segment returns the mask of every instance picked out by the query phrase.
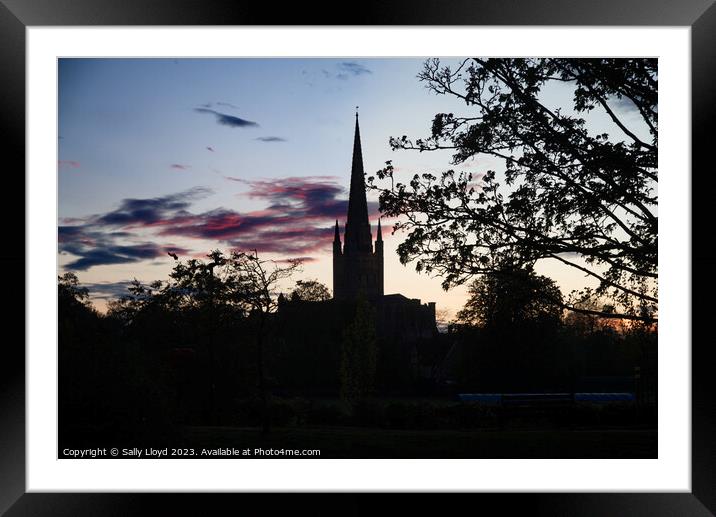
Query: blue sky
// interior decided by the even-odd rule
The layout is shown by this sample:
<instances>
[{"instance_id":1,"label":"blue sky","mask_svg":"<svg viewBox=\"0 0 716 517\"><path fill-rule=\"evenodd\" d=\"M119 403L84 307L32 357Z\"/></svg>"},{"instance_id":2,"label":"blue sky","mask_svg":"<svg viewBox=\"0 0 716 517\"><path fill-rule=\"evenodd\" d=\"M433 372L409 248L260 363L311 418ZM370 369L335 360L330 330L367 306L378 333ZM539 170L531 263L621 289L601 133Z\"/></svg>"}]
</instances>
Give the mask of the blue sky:
<instances>
[{"instance_id":1,"label":"blue sky","mask_svg":"<svg viewBox=\"0 0 716 517\"><path fill-rule=\"evenodd\" d=\"M177 251L182 257L199 256L212 249L265 243L263 252L268 258L309 257L299 278L317 278L331 287L331 235L335 217L343 218L350 172L355 106L359 106L365 172L373 173L389 159L406 178L419 171L451 168L449 153L392 152L387 144L390 136L426 137L435 113L465 111L455 99L433 95L416 78L424 59L60 59L59 64L59 139L58 143L60 270L75 270L83 283L90 285L98 306L134 277L144 281L165 278L173 263L166 250ZM465 300L465 288L442 292L439 280L415 274L412 266L401 266L394 251L401 237L387 235L386 240L386 293L398 292L433 302L455 314ZM581 275L548 267L546 271L567 291L586 284ZM479 158L458 168L478 172L503 167L493 159ZM570 99L557 89L546 94L552 104L565 105ZM595 130L609 129L609 122L594 115L590 123ZM375 208L370 223L377 224Z\"/></svg>"},{"instance_id":2,"label":"blue sky","mask_svg":"<svg viewBox=\"0 0 716 517\"><path fill-rule=\"evenodd\" d=\"M88 209L100 212L120 197L166 194L168 185L177 190L203 184L222 187L221 174L243 177L284 177L288 175L343 175L350 160L354 106L361 105L366 171L379 168L385 159L392 157L387 145L387 135L427 130L441 99L430 95L415 78L422 60L364 60L369 66L348 66L361 61L286 59L217 59L179 60L129 59L125 60L75 59L60 61L60 161L78 161L86 174L60 174L60 215L84 216ZM215 111L258 123L259 127L231 127L218 124L215 116L194 111L209 103ZM261 142L257 137L282 137L286 142ZM184 174L170 168L172 164L188 166ZM92 200L85 199L88 190L92 192Z\"/></svg>"}]
</instances>

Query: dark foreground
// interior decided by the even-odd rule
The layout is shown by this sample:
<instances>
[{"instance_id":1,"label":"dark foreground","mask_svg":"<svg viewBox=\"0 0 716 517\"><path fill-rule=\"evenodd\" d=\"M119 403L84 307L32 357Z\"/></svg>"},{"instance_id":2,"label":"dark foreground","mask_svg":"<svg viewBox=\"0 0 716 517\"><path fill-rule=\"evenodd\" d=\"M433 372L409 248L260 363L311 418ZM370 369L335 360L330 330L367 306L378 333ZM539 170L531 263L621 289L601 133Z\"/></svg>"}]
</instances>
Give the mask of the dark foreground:
<instances>
[{"instance_id":1,"label":"dark foreground","mask_svg":"<svg viewBox=\"0 0 716 517\"><path fill-rule=\"evenodd\" d=\"M70 457L62 451L67 448L102 447L119 447L119 457L137 459L132 454L134 450L141 451L141 458L151 457L151 449L156 454L166 451L162 458L192 457L196 459L218 457L245 457L278 458L295 457L328 458L625 458L657 458L657 431L652 429L627 428L611 429L469 430L398 430L352 427L326 427L274 428L266 436L257 428L225 427L182 427L170 436L153 439L148 436L139 441L116 439L110 441L82 438L80 433L71 440L62 440L59 457Z\"/></svg>"},{"instance_id":2,"label":"dark foreground","mask_svg":"<svg viewBox=\"0 0 716 517\"><path fill-rule=\"evenodd\" d=\"M476 431L424 430L419 431L354 428L275 429L267 436L263 436L255 429L201 427L185 429L187 442L207 447L268 448L279 449L284 448L297 450L320 449L320 457L331 458L657 458L657 432L653 430L622 429L618 430L480 430Z\"/></svg>"}]
</instances>

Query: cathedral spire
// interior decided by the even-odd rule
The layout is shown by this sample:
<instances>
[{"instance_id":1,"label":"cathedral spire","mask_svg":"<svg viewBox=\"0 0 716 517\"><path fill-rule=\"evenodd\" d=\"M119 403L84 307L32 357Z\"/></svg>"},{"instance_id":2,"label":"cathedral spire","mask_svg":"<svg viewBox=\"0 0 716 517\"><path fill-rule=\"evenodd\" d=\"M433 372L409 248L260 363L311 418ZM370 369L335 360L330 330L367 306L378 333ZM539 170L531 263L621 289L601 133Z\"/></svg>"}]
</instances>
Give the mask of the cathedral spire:
<instances>
[{"instance_id":1,"label":"cathedral spire","mask_svg":"<svg viewBox=\"0 0 716 517\"><path fill-rule=\"evenodd\" d=\"M379 220L376 236L377 240L373 243L368 214L358 114L356 111L356 117L347 219L342 245L340 241L340 228L336 225L333 247L333 294L335 300L356 300L362 293L373 299L384 295L383 249L382 232Z\"/></svg>"},{"instance_id":2,"label":"cathedral spire","mask_svg":"<svg viewBox=\"0 0 716 517\"><path fill-rule=\"evenodd\" d=\"M368 215L362 154L358 114L356 111L356 117L352 163L350 188L345 240L346 249L361 251L368 251L372 250L371 234Z\"/></svg>"}]
</instances>

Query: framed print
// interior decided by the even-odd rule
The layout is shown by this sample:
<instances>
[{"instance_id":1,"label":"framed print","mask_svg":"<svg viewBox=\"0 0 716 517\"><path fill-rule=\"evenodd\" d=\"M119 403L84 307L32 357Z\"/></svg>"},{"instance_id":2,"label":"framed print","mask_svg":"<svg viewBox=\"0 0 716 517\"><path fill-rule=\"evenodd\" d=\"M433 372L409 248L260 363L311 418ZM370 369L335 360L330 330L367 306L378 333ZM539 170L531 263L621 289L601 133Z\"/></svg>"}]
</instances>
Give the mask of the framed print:
<instances>
[{"instance_id":1,"label":"framed print","mask_svg":"<svg viewBox=\"0 0 716 517\"><path fill-rule=\"evenodd\" d=\"M715 7L709 2L658 5L636 1L595 6L568 2L502 6L488 1L450 8L367 5L348 23L325 16L319 23L297 7L275 13L216 2L214 6L74 2L60 9L40 2L6 2L2 9L4 69L13 71L2 86L8 150L24 168L25 224L21 231L16 208L4 258L5 267L25 270L25 343L9 341L3 397L6 417L2 508L10 515L47 513L50 506L107 514L135 512L136 506L170 497L86 494L82 492L469 492L497 509L527 505L541 513L708 514L716 509L710 346L695 330L705 327L712 278L708 215L706 157L712 132ZM207 502L201 498L180 507L191 514ZM337 504L362 504L355 493Z\"/></svg>"}]
</instances>

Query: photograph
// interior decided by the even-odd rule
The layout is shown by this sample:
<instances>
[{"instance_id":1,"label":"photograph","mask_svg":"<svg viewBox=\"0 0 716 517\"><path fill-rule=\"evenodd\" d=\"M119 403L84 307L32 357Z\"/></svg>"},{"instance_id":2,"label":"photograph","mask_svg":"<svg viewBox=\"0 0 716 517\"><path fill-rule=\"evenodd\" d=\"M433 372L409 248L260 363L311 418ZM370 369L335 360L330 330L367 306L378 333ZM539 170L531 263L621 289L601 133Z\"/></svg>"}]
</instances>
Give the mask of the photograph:
<instances>
[{"instance_id":1,"label":"photograph","mask_svg":"<svg viewBox=\"0 0 716 517\"><path fill-rule=\"evenodd\" d=\"M715 378L709 323L716 259L710 245L716 62L716 0L568 0L364 3L349 13L307 6L207 1L0 0L0 81L8 219L2 258L11 298L4 320L23 325L20 339L6 331L0 373L0 516L201 515L260 506L262 513L373 513L398 497L403 513L442 514L456 498L485 514L616 516L716 515Z\"/></svg>"},{"instance_id":2,"label":"photograph","mask_svg":"<svg viewBox=\"0 0 716 517\"><path fill-rule=\"evenodd\" d=\"M57 58L57 457L63 459L311 459L534 458L657 459L658 455L658 57L304 57L178 58L62 57Z\"/></svg>"}]
</instances>

